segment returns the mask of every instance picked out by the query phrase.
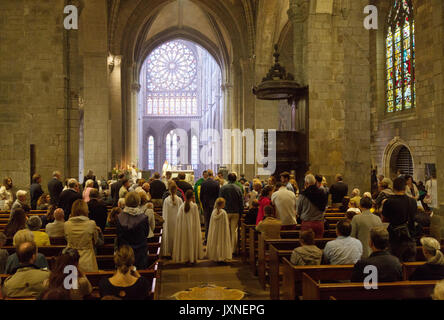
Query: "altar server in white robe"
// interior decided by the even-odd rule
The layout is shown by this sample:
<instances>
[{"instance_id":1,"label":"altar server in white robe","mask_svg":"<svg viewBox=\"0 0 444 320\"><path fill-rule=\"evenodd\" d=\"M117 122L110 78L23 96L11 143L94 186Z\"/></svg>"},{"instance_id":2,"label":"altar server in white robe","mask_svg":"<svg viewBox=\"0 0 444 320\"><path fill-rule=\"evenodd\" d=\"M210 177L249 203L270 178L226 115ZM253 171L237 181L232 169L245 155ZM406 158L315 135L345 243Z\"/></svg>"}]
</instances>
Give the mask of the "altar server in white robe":
<instances>
[{"instance_id":1,"label":"altar server in white robe","mask_svg":"<svg viewBox=\"0 0 444 320\"><path fill-rule=\"evenodd\" d=\"M174 181L170 181L169 186L170 195L164 200L163 205L162 214L164 221L163 227L162 248L162 256L170 256L172 255L175 236L176 230L177 220L179 209L183 204L183 200L177 196L177 186Z\"/></svg>"},{"instance_id":2,"label":"altar server in white robe","mask_svg":"<svg viewBox=\"0 0 444 320\"><path fill-rule=\"evenodd\" d=\"M179 263L194 263L204 258L202 240L201 225L198 207L194 202L194 194L193 190L188 190L185 195L186 201L180 208L178 213L176 225L176 230L174 238L173 254L172 257L174 262Z\"/></svg>"},{"instance_id":3,"label":"altar server in white robe","mask_svg":"<svg viewBox=\"0 0 444 320\"><path fill-rule=\"evenodd\" d=\"M225 198L218 198L215 203L215 208L212 213L209 226L209 230L207 244L207 255L210 260L218 262L222 262L227 261L232 259L232 251L230 231L228 216L224 209L225 205Z\"/></svg>"}]
</instances>

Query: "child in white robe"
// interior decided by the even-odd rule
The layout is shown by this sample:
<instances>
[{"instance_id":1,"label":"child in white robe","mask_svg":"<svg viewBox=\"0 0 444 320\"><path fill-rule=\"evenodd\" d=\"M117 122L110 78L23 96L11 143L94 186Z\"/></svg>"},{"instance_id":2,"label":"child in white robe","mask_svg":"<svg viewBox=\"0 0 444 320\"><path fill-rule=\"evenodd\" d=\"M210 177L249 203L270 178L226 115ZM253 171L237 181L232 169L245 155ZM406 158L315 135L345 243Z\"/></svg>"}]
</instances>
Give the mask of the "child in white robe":
<instances>
[{"instance_id":1,"label":"child in white robe","mask_svg":"<svg viewBox=\"0 0 444 320\"><path fill-rule=\"evenodd\" d=\"M186 199L185 203L180 208L177 216L176 229L174 237L174 242L172 256L173 262L180 263L195 263L199 260L203 259L204 255L203 250L200 217L198 206L194 202L194 194L193 190L188 190L185 195Z\"/></svg>"},{"instance_id":2,"label":"child in white robe","mask_svg":"<svg viewBox=\"0 0 444 320\"><path fill-rule=\"evenodd\" d=\"M164 219L162 241L162 256L172 256L176 227L177 218L179 210L183 203L183 200L177 196L177 186L174 181L170 181L169 186L170 195L164 200L162 214Z\"/></svg>"},{"instance_id":3,"label":"child in white robe","mask_svg":"<svg viewBox=\"0 0 444 320\"><path fill-rule=\"evenodd\" d=\"M232 249L230 231L228 216L224 209L225 205L225 198L218 198L215 203L215 208L212 213L209 226L209 230L207 244L207 255L208 259L218 262L224 262L232 259Z\"/></svg>"}]
</instances>

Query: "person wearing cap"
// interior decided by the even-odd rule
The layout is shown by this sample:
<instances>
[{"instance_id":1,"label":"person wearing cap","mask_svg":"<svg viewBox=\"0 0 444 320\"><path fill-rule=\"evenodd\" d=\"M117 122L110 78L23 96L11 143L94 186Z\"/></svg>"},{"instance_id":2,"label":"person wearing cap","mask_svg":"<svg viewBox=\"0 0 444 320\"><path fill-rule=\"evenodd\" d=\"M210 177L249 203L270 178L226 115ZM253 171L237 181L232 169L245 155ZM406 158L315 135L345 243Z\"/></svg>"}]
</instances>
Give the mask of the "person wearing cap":
<instances>
[{"instance_id":1,"label":"person wearing cap","mask_svg":"<svg viewBox=\"0 0 444 320\"><path fill-rule=\"evenodd\" d=\"M422 250L427 262L423 265L417 267L413 274L411 275L409 280L414 281L425 280L439 280L444 279L444 256L441 251L441 247L439 242L435 238L429 237L424 237L420 239L422 246Z\"/></svg>"},{"instance_id":2,"label":"person wearing cap","mask_svg":"<svg viewBox=\"0 0 444 320\"><path fill-rule=\"evenodd\" d=\"M50 242L48 234L44 232L40 231L41 225L42 227L42 222L39 216L33 216L29 217L26 223L28 229L33 233L34 237L34 241L38 247L45 246L50 246Z\"/></svg>"}]
</instances>

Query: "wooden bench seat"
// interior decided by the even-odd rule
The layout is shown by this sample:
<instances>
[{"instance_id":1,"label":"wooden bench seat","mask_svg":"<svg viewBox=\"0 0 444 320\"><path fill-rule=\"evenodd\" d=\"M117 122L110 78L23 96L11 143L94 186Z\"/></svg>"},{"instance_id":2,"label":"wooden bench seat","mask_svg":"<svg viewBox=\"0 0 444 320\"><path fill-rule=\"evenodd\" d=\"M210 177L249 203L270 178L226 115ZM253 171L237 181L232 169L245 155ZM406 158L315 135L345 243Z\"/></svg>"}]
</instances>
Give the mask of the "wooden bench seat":
<instances>
[{"instance_id":1,"label":"wooden bench seat","mask_svg":"<svg viewBox=\"0 0 444 320\"><path fill-rule=\"evenodd\" d=\"M428 299L430 298L435 286L438 281L404 281L384 283L379 283L376 290L372 289L368 290L365 288L363 283L339 283L329 284L319 283L304 272L302 278L303 296L303 300L329 300L333 295L336 300L395 300L418 299Z\"/></svg>"}]
</instances>

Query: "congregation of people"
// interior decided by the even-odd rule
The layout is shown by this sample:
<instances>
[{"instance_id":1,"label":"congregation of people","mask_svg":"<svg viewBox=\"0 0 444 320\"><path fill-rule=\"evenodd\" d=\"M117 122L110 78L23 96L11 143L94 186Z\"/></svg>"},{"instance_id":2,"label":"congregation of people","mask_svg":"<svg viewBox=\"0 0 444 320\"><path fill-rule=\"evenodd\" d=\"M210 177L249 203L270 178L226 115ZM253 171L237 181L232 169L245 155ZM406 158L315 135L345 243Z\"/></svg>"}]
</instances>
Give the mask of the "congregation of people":
<instances>
[{"instance_id":1,"label":"congregation of people","mask_svg":"<svg viewBox=\"0 0 444 320\"><path fill-rule=\"evenodd\" d=\"M355 264L351 281L362 281L366 264L378 266L378 281L396 281L402 279L401 262L414 261L416 256L416 240L420 239L427 262L412 275L412 279L444 279L444 260L438 236L423 237L423 228L428 227L437 205L436 175L424 184L416 184L411 176L400 175L393 180L380 176L375 191L362 193L355 187L349 194L349 187L340 174L335 177L335 182L329 187L325 177L308 172L305 176L303 188L299 188L294 175L284 172L265 181L256 176L251 182L233 171L227 175L207 169L193 185L182 172L175 179L169 171L163 176L155 172L150 179L132 179L120 173L116 181L98 181L91 170L84 178L83 185L75 179L67 179L63 184L60 172L55 171L47 185L48 193L43 192L41 175L35 174L29 190L14 190L11 178L6 178L0 189L0 210L10 212L9 221L0 237L0 246L4 246L8 238L12 239L17 252L9 256L6 250L0 250L0 273L10 274L2 286L3 295L10 298L28 296L50 299L57 295L72 299L81 299L91 293L92 287L84 273L99 271L95 249L103 243L103 234L106 227L116 227L114 262L116 266L115 276L100 282L100 294L102 298L139 299L147 298L148 282L136 271L148 268L148 239L154 236L155 225L163 225L161 255L175 263L193 264L205 258L220 263L229 263L239 252L239 233L241 220L253 226L267 239L279 239L281 230L296 230L300 224L300 246L295 248L291 256L291 262L296 265L318 265L323 264L342 265ZM326 229L325 212L329 206L346 213L346 218L336 224L336 239L328 242L322 251L315 244L315 239L324 237ZM38 252L38 247L50 245L50 238L65 237L68 244L49 272L46 257ZM66 292L62 291L63 271L66 265L78 266L81 280L77 290ZM46 216L32 215L31 210L46 210ZM161 216L155 212L154 208L161 208Z\"/></svg>"}]
</instances>

